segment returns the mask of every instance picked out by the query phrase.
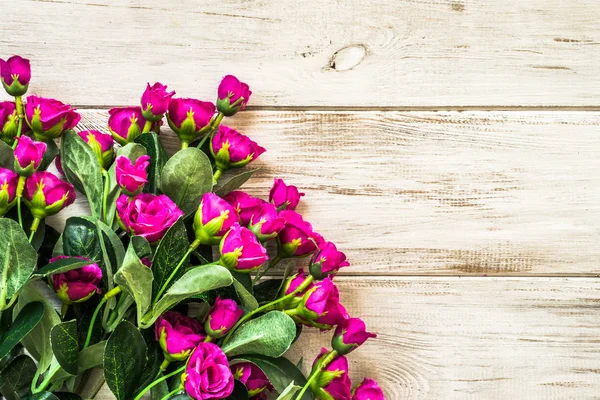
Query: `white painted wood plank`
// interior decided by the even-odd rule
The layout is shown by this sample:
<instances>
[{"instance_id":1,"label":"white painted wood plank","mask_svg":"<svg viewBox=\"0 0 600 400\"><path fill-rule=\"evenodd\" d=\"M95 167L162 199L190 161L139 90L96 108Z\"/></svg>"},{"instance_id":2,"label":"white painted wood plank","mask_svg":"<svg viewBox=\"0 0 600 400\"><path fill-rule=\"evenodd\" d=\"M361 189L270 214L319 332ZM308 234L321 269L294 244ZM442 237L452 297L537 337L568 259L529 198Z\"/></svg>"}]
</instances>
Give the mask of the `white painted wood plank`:
<instances>
[{"instance_id":1,"label":"white painted wood plank","mask_svg":"<svg viewBox=\"0 0 600 400\"><path fill-rule=\"evenodd\" d=\"M255 163L263 169L245 186L252 194L265 197L275 177L283 177L306 192L299 209L325 237L337 243L348 255L354 267L347 271L355 274L548 275L600 273L600 165L597 160L600 149L600 113L583 112L287 112L260 111L243 113L232 119L233 125L256 140L269 150ZM85 111L81 128L105 129L107 114L103 111ZM180 142L166 129L161 137L170 152L175 151ZM71 207L62 217L82 211Z\"/></svg>"},{"instance_id":2,"label":"white painted wood plank","mask_svg":"<svg viewBox=\"0 0 600 400\"><path fill-rule=\"evenodd\" d=\"M380 335L349 356L352 381L357 382L365 375L380 381L388 400L428 399L486 399L493 400L516 399L597 399L600 388L600 348L598 344L600 325L597 315L597 306L600 295L600 280L588 278L472 278L447 277L390 279L386 278L338 278L343 301L352 314L364 317L369 327ZM302 355L307 369L321 346L329 346L330 335L306 328L302 337L288 355L295 361ZM99 399L113 399L109 392L103 391Z\"/></svg>"},{"instance_id":3,"label":"white painted wood plank","mask_svg":"<svg viewBox=\"0 0 600 400\"><path fill-rule=\"evenodd\" d=\"M600 106L600 51L600 3L594 1L530 0L375 0L367 3L358 0L328 1L267 0L263 1L212 0L200 2L188 0L171 3L160 0L133 1L129 0L14 0L3 12L0 28L0 56L21 53L34 61L32 91L74 104L103 105L137 103L147 81L157 80L168 83L182 95L213 100L218 81L226 73L237 74L251 84L254 93L251 104L261 106L385 106L400 107L425 106Z\"/></svg>"}]
</instances>

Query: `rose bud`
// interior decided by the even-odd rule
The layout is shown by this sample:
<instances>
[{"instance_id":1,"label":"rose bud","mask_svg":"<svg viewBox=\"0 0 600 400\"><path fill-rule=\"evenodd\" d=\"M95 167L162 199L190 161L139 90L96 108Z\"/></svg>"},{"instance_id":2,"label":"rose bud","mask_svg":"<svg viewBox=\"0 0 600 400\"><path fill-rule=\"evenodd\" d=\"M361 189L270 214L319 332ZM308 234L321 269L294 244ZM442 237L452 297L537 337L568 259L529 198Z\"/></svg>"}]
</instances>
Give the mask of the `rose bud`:
<instances>
[{"instance_id":1,"label":"rose bud","mask_svg":"<svg viewBox=\"0 0 600 400\"><path fill-rule=\"evenodd\" d=\"M168 196L164 195L156 195L145 193L141 193L131 199L126 195L121 195L117 200L116 205L118 221L123 229L131 235L141 236L145 238L150 244L154 244L161 240L170 227L184 214Z\"/></svg>"},{"instance_id":2,"label":"rose bud","mask_svg":"<svg viewBox=\"0 0 600 400\"><path fill-rule=\"evenodd\" d=\"M268 260L267 251L257 240L256 236L247 228L239 226L239 223L235 223L222 239L219 247L220 255L220 263L228 269L232 269L238 272L251 272L259 267Z\"/></svg>"},{"instance_id":3,"label":"rose bud","mask_svg":"<svg viewBox=\"0 0 600 400\"><path fill-rule=\"evenodd\" d=\"M163 351L166 361L185 361L197 345L205 339L206 335L200 322L194 319L180 313L172 311L167 311L155 321L155 336Z\"/></svg>"},{"instance_id":4,"label":"rose bud","mask_svg":"<svg viewBox=\"0 0 600 400\"><path fill-rule=\"evenodd\" d=\"M275 179L274 184L270 191L269 197L269 201L273 203L280 210L295 210L299 202L301 197L305 195L304 193L300 193L297 187L292 185L286 185L282 179Z\"/></svg>"},{"instance_id":5,"label":"rose bud","mask_svg":"<svg viewBox=\"0 0 600 400\"><path fill-rule=\"evenodd\" d=\"M249 398L257 399L257 396L263 394L267 391L273 391L274 388L262 370L254 364L247 362L236 364L231 367L234 377L246 386Z\"/></svg>"},{"instance_id":6,"label":"rose bud","mask_svg":"<svg viewBox=\"0 0 600 400\"><path fill-rule=\"evenodd\" d=\"M44 171L38 171L26 179L23 195L24 200L31 212L34 218L40 220L57 213L74 202L76 197L75 191L72 185L66 182L61 180L52 173ZM32 226L31 230L35 231L37 227Z\"/></svg>"},{"instance_id":7,"label":"rose bud","mask_svg":"<svg viewBox=\"0 0 600 400\"><path fill-rule=\"evenodd\" d=\"M112 163L114 156L114 141L111 135L102 133L96 130L79 131L78 134L94 152L101 168L105 169Z\"/></svg>"},{"instance_id":8,"label":"rose bud","mask_svg":"<svg viewBox=\"0 0 600 400\"><path fill-rule=\"evenodd\" d=\"M313 256L311 260L309 269L312 276L316 279L322 279L328 276L334 276L340 268L346 267L350 265L348 261L346 261L346 257L344 253L337 250L337 248L333 242L326 242L319 245L319 249Z\"/></svg>"},{"instance_id":9,"label":"rose bud","mask_svg":"<svg viewBox=\"0 0 600 400\"><path fill-rule=\"evenodd\" d=\"M282 257L298 257L307 255L317 250L317 246L324 242L322 236L314 231L310 223L303 220L301 215L294 211L282 211L278 214L284 218L285 222L284 228L279 232L278 238L280 253Z\"/></svg>"},{"instance_id":10,"label":"rose bud","mask_svg":"<svg viewBox=\"0 0 600 400\"><path fill-rule=\"evenodd\" d=\"M227 357L217 345L203 342L198 344L195 350L192 354L187 364L185 373L181 377L186 393L195 400L220 399L225 399L233 392L234 384L234 377L229 367Z\"/></svg>"},{"instance_id":11,"label":"rose bud","mask_svg":"<svg viewBox=\"0 0 600 400\"><path fill-rule=\"evenodd\" d=\"M307 277L304 272L304 271L301 267L296 274L288 278L282 287L281 296L289 295L298 289L302 285L306 286L305 290L300 289L298 293L296 293L294 297L285 300L279 303L280 307L279 308L283 310L288 310L295 309L299 305L303 298L306 292L313 287L314 287L314 283L304 284Z\"/></svg>"},{"instance_id":12,"label":"rose bud","mask_svg":"<svg viewBox=\"0 0 600 400\"><path fill-rule=\"evenodd\" d=\"M134 141L136 137L142 133L145 122L140 107L121 107L119 108L113 108L109 110L108 128L115 141L123 146Z\"/></svg>"},{"instance_id":13,"label":"rose bud","mask_svg":"<svg viewBox=\"0 0 600 400\"><path fill-rule=\"evenodd\" d=\"M16 173L8 169L0 167L0 217L4 215L16 202L16 192L19 178Z\"/></svg>"},{"instance_id":14,"label":"rose bud","mask_svg":"<svg viewBox=\"0 0 600 400\"><path fill-rule=\"evenodd\" d=\"M167 111L172 97L175 93L175 91L167 92L167 86L157 82L151 86L147 82L147 87L142 96L141 101L141 106L143 117L148 121L154 122L160 120Z\"/></svg>"},{"instance_id":15,"label":"rose bud","mask_svg":"<svg viewBox=\"0 0 600 400\"><path fill-rule=\"evenodd\" d=\"M264 202L261 206L258 212L251 217L249 228L256 236L262 242L275 238L280 231L285 227L285 219L278 215L276 207L272 204Z\"/></svg>"},{"instance_id":16,"label":"rose bud","mask_svg":"<svg viewBox=\"0 0 600 400\"><path fill-rule=\"evenodd\" d=\"M318 399L351 400L351 383L348 372L349 370L347 358L343 356L336 356L320 371L315 383L311 388L313 392ZM331 354L327 350L323 348L320 354L314 361L313 366L323 359L323 357L331 358Z\"/></svg>"},{"instance_id":17,"label":"rose bud","mask_svg":"<svg viewBox=\"0 0 600 400\"><path fill-rule=\"evenodd\" d=\"M0 139L6 143L12 145L17 134L18 130L18 118L15 103L7 101L3 101L5 102L0 102Z\"/></svg>"},{"instance_id":18,"label":"rose bud","mask_svg":"<svg viewBox=\"0 0 600 400\"><path fill-rule=\"evenodd\" d=\"M52 278L53 285L59 299L65 304L81 303L87 300L95 293L100 293L98 286L102 278L102 270L97 264L92 262L88 258L76 256L75 258L85 261L90 261L90 264L80 268L53 275ZM49 264L55 262L61 259L70 258L66 256L59 256L49 260Z\"/></svg>"},{"instance_id":19,"label":"rose bud","mask_svg":"<svg viewBox=\"0 0 600 400\"><path fill-rule=\"evenodd\" d=\"M251 196L245 192L241 191L233 191L222 198L226 201L236 210L241 225L247 226L250 222L253 215L259 211L265 201Z\"/></svg>"},{"instance_id":20,"label":"rose bud","mask_svg":"<svg viewBox=\"0 0 600 400\"><path fill-rule=\"evenodd\" d=\"M24 95L27 91L31 76L30 60L15 55L6 60L0 59L0 78L7 93L10 95L15 97Z\"/></svg>"},{"instance_id":21,"label":"rose bud","mask_svg":"<svg viewBox=\"0 0 600 400\"><path fill-rule=\"evenodd\" d=\"M338 289L329 277L324 280L316 283L305 293L301 302L296 309L296 315L300 322L317 327L323 330L327 330L340 323L348 317L346 310L340 303L339 293Z\"/></svg>"},{"instance_id":22,"label":"rose bud","mask_svg":"<svg viewBox=\"0 0 600 400\"><path fill-rule=\"evenodd\" d=\"M64 131L71 129L77 125L81 117L71 106L54 99L43 98L36 96L28 96L25 108L25 113L27 122L35 136L36 140L46 142L52 140L61 136Z\"/></svg>"},{"instance_id":23,"label":"rose bud","mask_svg":"<svg viewBox=\"0 0 600 400\"><path fill-rule=\"evenodd\" d=\"M232 168L240 168L255 160L267 150L260 146L255 142L246 136L224 125L220 125L218 130L212 139L211 143L210 150L215 160L217 168L222 171L225 171Z\"/></svg>"},{"instance_id":24,"label":"rose bud","mask_svg":"<svg viewBox=\"0 0 600 400\"><path fill-rule=\"evenodd\" d=\"M201 199L199 207L194 216L193 228L195 233L196 240L199 244L210 245L216 245L220 243L222 238L228 231L234 223L238 222L236 213L232 206L224 200L212 192L207 192Z\"/></svg>"},{"instance_id":25,"label":"rose bud","mask_svg":"<svg viewBox=\"0 0 600 400\"><path fill-rule=\"evenodd\" d=\"M352 400L386 400L382 390L379 386L375 380L366 378L352 390Z\"/></svg>"},{"instance_id":26,"label":"rose bud","mask_svg":"<svg viewBox=\"0 0 600 400\"><path fill-rule=\"evenodd\" d=\"M377 335L366 331L365 323L359 318L349 318L340 322L336 329L332 342L333 348L341 355L347 354L362 344L368 339L377 337Z\"/></svg>"},{"instance_id":27,"label":"rose bud","mask_svg":"<svg viewBox=\"0 0 600 400\"><path fill-rule=\"evenodd\" d=\"M216 339L220 338L226 335L229 331L238 321L245 311L240 307L237 304L234 300L228 299L221 300L221 298L217 297L205 320L204 328L208 335Z\"/></svg>"},{"instance_id":28,"label":"rose bud","mask_svg":"<svg viewBox=\"0 0 600 400\"><path fill-rule=\"evenodd\" d=\"M14 170L21 176L31 176L39 167L43 159L44 154L46 151L47 147L46 143L33 141L33 140L26 136L17 137L17 145L14 151Z\"/></svg>"},{"instance_id":29,"label":"rose bud","mask_svg":"<svg viewBox=\"0 0 600 400\"><path fill-rule=\"evenodd\" d=\"M169 105L167 119L169 125L183 143L188 144L206 133L210 130L210 123L211 119L215 113L215 106L213 103L187 98L172 99Z\"/></svg>"},{"instance_id":30,"label":"rose bud","mask_svg":"<svg viewBox=\"0 0 600 400\"><path fill-rule=\"evenodd\" d=\"M252 93L247 84L240 81L234 75L227 75L222 80L218 88L217 110L225 116L233 116L239 111L245 109Z\"/></svg>"},{"instance_id":31,"label":"rose bud","mask_svg":"<svg viewBox=\"0 0 600 400\"><path fill-rule=\"evenodd\" d=\"M142 155L133 163L127 156L117 156L115 169L117 182L121 189L127 196L132 197L138 195L143 190L144 186L147 182L147 168L150 163L150 156L146 155Z\"/></svg>"}]
</instances>

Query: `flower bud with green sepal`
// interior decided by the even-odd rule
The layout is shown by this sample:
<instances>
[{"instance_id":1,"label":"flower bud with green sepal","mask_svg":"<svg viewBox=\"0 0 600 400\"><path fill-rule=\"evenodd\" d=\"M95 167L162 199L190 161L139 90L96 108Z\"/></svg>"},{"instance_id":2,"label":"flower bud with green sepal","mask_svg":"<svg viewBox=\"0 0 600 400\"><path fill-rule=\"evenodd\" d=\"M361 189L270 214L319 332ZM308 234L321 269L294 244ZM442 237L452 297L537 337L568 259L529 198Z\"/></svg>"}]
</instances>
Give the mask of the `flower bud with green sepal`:
<instances>
[{"instance_id":1,"label":"flower bud with green sepal","mask_svg":"<svg viewBox=\"0 0 600 400\"><path fill-rule=\"evenodd\" d=\"M291 316L299 322L324 330L329 330L343 321L348 318L348 314L340 302L339 290L329 277L322 281L315 283L311 288L307 290L302 299L294 311Z\"/></svg>"},{"instance_id":2,"label":"flower bud with green sepal","mask_svg":"<svg viewBox=\"0 0 600 400\"><path fill-rule=\"evenodd\" d=\"M162 119L162 118L167 111L172 97L175 95L175 91L167 92L167 86L157 82L151 86L147 82L147 87L141 98L141 103L142 115L146 121L156 122Z\"/></svg>"},{"instance_id":3,"label":"flower bud with green sepal","mask_svg":"<svg viewBox=\"0 0 600 400\"><path fill-rule=\"evenodd\" d=\"M321 352L314 362L312 374L317 374L310 384L310 389L317 398L321 400L351 400L351 382L349 376L349 370L347 358L342 355L338 355L335 350L330 352L326 349L322 347Z\"/></svg>"},{"instance_id":4,"label":"flower bud with green sepal","mask_svg":"<svg viewBox=\"0 0 600 400\"><path fill-rule=\"evenodd\" d=\"M7 93L14 97L22 96L27 92L29 83L31 79L31 74L30 61L22 57L15 55L6 60L0 59L0 79Z\"/></svg>"},{"instance_id":5,"label":"flower bud with green sepal","mask_svg":"<svg viewBox=\"0 0 600 400\"><path fill-rule=\"evenodd\" d=\"M366 331L366 324L359 318L348 318L339 323L332 339L332 346L338 353L343 355L347 354L364 343L370 338L377 338L376 334Z\"/></svg>"},{"instance_id":6,"label":"flower bud with green sepal","mask_svg":"<svg viewBox=\"0 0 600 400\"><path fill-rule=\"evenodd\" d=\"M14 152L14 168L19 176L28 177L32 175L39 167L42 161L47 148L46 143L34 141L27 136L22 136L16 139L17 143Z\"/></svg>"},{"instance_id":7,"label":"flower bud with green sepal","mask_svg":"<svg viewBox=\"0 0 600 400\"><path fill-rule=\"evenodd\" d=\"M63 273L56 274L52 276L52 283L58 297L64 304L72 304L85 302L95 294L100 292L98 286L102 278L102 271L98 265L89 259L84 257L76 256L75 258L85 261L90 261L89 265ZM59 256L48 260L52 263L64 258L69 258L66 256Z\"/></svg>"},{"instance_id":8,"label":"flower bud with green sepal","mask_svg":"<svg viewBox=\"0 0 600 400\"><path fill-rule=\"evenodd\" d=\"M201 199L199 207L194 216L193 227L196 239L199 244L210 245L217 245L230 228L238 221L237 214L231 205L214 193L210 192L203 195Z\"/></svg>"},{"instance_id":9,"label":"flower bud with green sepal","mask_svg":"<svg viewBox=\"0 0 600 400\"><path fill-rule=\"evenodd\" d=\"M334 243L330 242L319 243L319 249L313 256L310 262L309 269L311 274L315 279L320 280L328 276L334 276L338 272L340 268L346 267L350 265L346 259L346 255L342 252L338 251Z\"/></svg>"},{"instance_id":10,"label":"flower bud with green sepal","mask_svg":"<svg viewBox=\"0 0 600 400\"><path fill-rule=\"evenodd\" d=\"M12 145L18 132L18 114L16 108L15 102L4 101L6 102L0 102L0 137L6 144Z\"/></svg>"},{"instance_id":11,"label":"flower bud with green sepal","mask_svg":"<svg viewBox=\"0 0 600 400\"><path fill-rule=\"evenodd\" d=\"M25 108L25 113L27 122L35 136L36 140L47 142L61 136L64 131L74 128L82 117L69 105L54 99L44 98L36 96L28 96Z\"/></svg>"},{"instance_id":12,"label":"flower bud with green sepal","mask_svg":"<svg viewBox=\"0 0 600 400\"><path fill-rule=\"evenodd\" d=\"M17 198L16 193L19 180L19 176L14 172L8 169L0 167L0 217L2 216L11 208L16 204Z\"/></svg>"},{"instance_id":13,"label":"flower bud with green sepal","mask_svg":"<svg viewBox=\"0 0 600 400\"><path fill-rule=\"evenodd\" d=\"M167 311L156 320L155 325L155 336L163 351L166 361L186 361L194 348L206 338L206 334L201 323L194 319L180 313L172 311Z\"/></svg>"},{"instance_id":14,"label":"flower bud with green sepal","mask_svg":"<svg viewBox=\"0 0 600 400\"><path fill-rule=\"evenodd\" d=\"M94 153L102 169L106 169L112 162L115 155L113 145L114 147L114 140L111 135L102 133L96 130L79 131L78 134L88 145Z\"/></svg>"},{"instance_id":15,"label":"flower bud with green sepal","mask_svg":"<svg viewBox=\"0 0 600 400\"><path fill-rule=\"evenodd\" d=\"M294 296L286 299L278 303L278 308L282 310L293 310L298 307L306 292L315 285L311 282L305 284L307 277L301 267L297 272L286 280L283 286L279 297L283 297L291 294L297 291ZM300 287L300 290L296 290Z\"/></svg>"},{"instance_id":16,"label":"flower bud with green sepal","mask_svg":"<svg viewBox=\"0 0 600 400\"><path fill-rule=\"evenodd\" d=\"M182 142L188 144L200 137L211 132L211 119L215 113L215 105L209 102L186 98L172 99L169 105L167 116L167 121L172 130L174 131Z\"/></svg>"},{"instance_id":17,"label":"flower bud with green sepal","mask_svg":"<svg viewBox=\"0 0 600 400\"><path fill-rule=\"evenodd\" d=\"M226 116L233 116L239 111L245 109L252 93L249 87L246 83L242 82L236 77L232 75L227 75L222 80L218 87L217 106L218 111Z\"/></svg>"},{"instance_id":18,"label":"flower bud with green sepal","mask_svg":"<svg viewBox=\"0 0 600 400\"><path fill-rule=\"evenodd\" d=\"M220 263L227 268L239 272L249 273L261 267L268 259L267 251L258 241L255 235L247 228L241 226L236 222L224 236L221 241L219 246L220 256Z\"/></svg>"},{"instance_id":19,"label":"flower bud with green sepal","mask_svg":"<svg viewBox=\"0 0 600 400\"><path fill-rule=\"evenodd\" d=\"M261 242L265 242L276 237L280 231L285 227L285 219L278 215L277 209L273 204L264 202L256 213L252 215L250 223L248 227L256 236Z\"/></svg>"},{"instance_id":20,"label":"flower bud with green sepal","mask_svg":"<svg viewBox=\"0 0 600 400\"><path fill-rule=\"evenodd\" d=\"M212 138L210 148L211 153L215 160L216 165L219 170L224 171L234 168L240 168L246 166L252 161L256 160L259 156L265 152L266 150L248 137L224 125L220 125L217 131Z\"/></svg>"},{"instance_id":21,"label":"flower bud with green sepal","mask_svg":"<svg viewBox=\"0 0 600 400\"><path fill-rule=\"evenodd\" d=\"M51 173L45 171L36 172L26 180L23 195L25 203L28 207L36 220L41 220L49 216L57 213L74 202L76 195L73 186L66 182L61 180Z\"/></svg>"},{"instance_id":22,"label":"flower bud with green sepal","mask_svg":"<svg viewBox=\"0 0 600 400\"><path fill-rule=\"evenodd\" d=\"M244 313L244 311L234 300L228 299L221 299L220 296L216 298L215 302L206 317L204 327L207 334L211 337L217 339L224 337L235 325Z\"/></svg>"},{"instance_id":23,"label":"flower bud with green sepal","mask_svg":"<svg viewBox=\"0 0 600 400\"><path fill-rule=\"evenodd\" d=\"M118 107L109 110L108 128L112 136L116 142L123 146L129 143L133 143L135 139L141 134L145 123L140 107Z\"/></svg>"}]
</instances>

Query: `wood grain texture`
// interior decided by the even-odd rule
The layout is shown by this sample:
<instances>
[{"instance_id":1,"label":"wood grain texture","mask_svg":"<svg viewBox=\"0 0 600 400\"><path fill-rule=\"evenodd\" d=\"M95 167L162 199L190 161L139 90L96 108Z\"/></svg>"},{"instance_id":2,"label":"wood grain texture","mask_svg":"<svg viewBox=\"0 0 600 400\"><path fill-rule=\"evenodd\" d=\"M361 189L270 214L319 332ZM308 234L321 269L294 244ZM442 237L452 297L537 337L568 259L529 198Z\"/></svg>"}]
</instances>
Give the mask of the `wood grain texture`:
<instances>
[{"instance_id":1,"label":"wood grain texture","mask_svg":"<svg viewBox=\"0 0 600 400\"><path fill-rule=\"evenodd\" d=\"M440 107L491 106L600 106L600 81L598 77L600 33L600 3L593 1L529 0L375 0L367 3L358 0L326 1L269 0L259 1L215 0L204 1L184 0L173 3L157 0L14 0L4 12L0 26L0 55L20 53L33 59L33 92L81 105L136 104L147 80L167 82L182 95L213 99L220 76L232 72L250 83L254 91L251 104L257 106L335 107L339 106Z\"/></svg>"},{"instance_id":2,"label":"wood grain texture","mask_svg":"<svg viewBox=\"0 0 600 400\"><path fill-rule=\"evenodd\" d=\"M597 160L600 149L600 112L305 112L259 111L242 113L231 120L232 125L251 136L269 150L255 164L263 169L244 186L252 194L266 198L274 177L282 177L301 188L306 194L299 209L327 239L334 241L346 252L353 266L344 273L363 275L598 275L600 271L600 227L600 165ZM81 128L105 130L107 115L105 111L83 111ZM169 130L164 129L162 136L165 145L172 153L180 144ZM71 206L56 223L82 210Z\"/></svg>"},{"instance_id":3,"label":"wood grain texture","mask_svg":"<svg viewBox=\"0 0 600 400\"><path fill-rule=\"evenodd\" d=\"M600 327L596 309L600 298L600 280L592 278L461 278L457 277L353 278L340 277L337 281L342 294L342 300L351 314L364 317L370 329L378 333L378 337L349 355L352 381L356 383L365 376L378 379L389 400L424 399L597 399L600 385ZM293 346L288 356L294 361L303 355L305 369L309 367L320 346L329 346L330 334L306 328L300 341ZM112 399L111 394L104 390L99 399Z\"/></svg>"}]
</instances>

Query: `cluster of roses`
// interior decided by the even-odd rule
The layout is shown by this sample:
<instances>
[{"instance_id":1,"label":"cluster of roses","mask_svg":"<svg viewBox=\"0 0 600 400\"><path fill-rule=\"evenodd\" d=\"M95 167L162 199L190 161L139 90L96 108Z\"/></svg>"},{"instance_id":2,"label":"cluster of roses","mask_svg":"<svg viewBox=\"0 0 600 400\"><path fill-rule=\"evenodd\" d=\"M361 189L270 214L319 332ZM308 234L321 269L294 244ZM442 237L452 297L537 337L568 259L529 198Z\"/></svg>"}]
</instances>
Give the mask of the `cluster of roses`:
<instances>
[{"instance_id":1,"label":"cluster of roses","mask_svg":"<svg viewBox=\"0 0 600 400\"><path fill-rule=\"evenodd\" d=\"M276 310L284 312L298 324L329 330L335 328L330 350L323 349L315 360L307 382L296 398L300 400L308 389L320 400L383 400L383 393L375 381L366 379L352 389L345 355L376 335L368 332L362 319L350 317L340 302L339 292L332 279L340 269L349 266L345 255L319 234L295 211L303 194L295 187L276 178L267 202L238 190L221 197L211 191L203 195L193 218L194 239L170 278L179 270L187 256L202 246L219 246L219 258L215 263L238 273L255 273L254 283L283 259L309 256L308 270L300 269L285 281L278 298L248 313L233 300L218 297L202 321L169 310L155 321L155 335L166 357L160 371L165 371L170 363L184 362L183 386L188 395L195 399L225 399L232 393L236 379L245 385L251 398L264 399L273 388L264 372L251 362L230 365L221 347L226 344L235 330L258 313ZM193 99L178 99L161 84L148 85L141 98L141 106L111 109L108 123L109 135L94 130L78 132L79 137L93 150L104 175L114 162L116 180L122 194L116 199L116 221L122 230L130 235L143 237L151 244L157 244L184 213L168 195L143 192L148 180L149 155L144 155L132 160L126 156L115 157L115 144L126 145L147 132L158 133L164 117L185 148L196 141L201 148L206 139L215 165L213 179L216 184L224 171L244 167L266 150L246 136L221 124L222 119L244 109L252 93L248 86L232 76L226 76L219 85L216 104ZM74 109L56 100L30 96L23 102L22 97L27 91L31 74L28 60L15 56L5 61L0 59L0 76L6 92L15 97L15 102L0 102L0 129L3 141L14 148L14 171L0 167L0 217L16 204L22 228L21 200L31 212L30 243L41 221L75 201L74 187L47 171L48 147L66 131L76 126L81 118ZM102 270L95 262L84 267L53 275L52 283L57 294L65 305L83 302L99 292ZM276 242L277 254L269 259L266 246L269 241ZM104 300L119 293L119 288L105 295ZM148 258L140 260L151 269L152 261ZM56 158L57 170L62 171L60 159ZM59 256L49 261L56 262L65 257ZM158 295L167 288L168 280Z\"/></svg>"}]
</instances>

